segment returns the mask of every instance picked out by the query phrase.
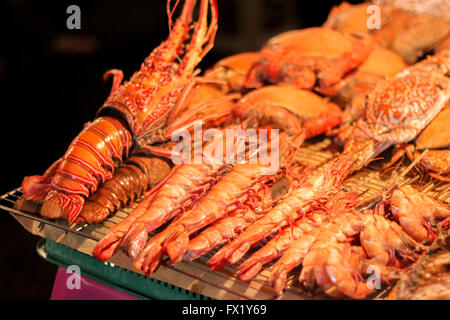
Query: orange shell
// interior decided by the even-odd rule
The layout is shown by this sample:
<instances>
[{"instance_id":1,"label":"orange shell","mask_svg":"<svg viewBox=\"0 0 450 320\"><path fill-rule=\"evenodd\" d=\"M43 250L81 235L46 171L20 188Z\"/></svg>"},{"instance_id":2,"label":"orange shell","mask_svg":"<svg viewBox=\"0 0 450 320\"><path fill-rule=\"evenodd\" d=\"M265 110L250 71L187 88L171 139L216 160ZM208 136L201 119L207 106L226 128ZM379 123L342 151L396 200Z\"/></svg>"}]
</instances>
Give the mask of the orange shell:
<instances>
[{"instance_id":1,"label":"orange shell","mask_svg":"<svg viewBox=\"0 0 450 320\"><path fill-rule=\"evenodd\" d=\"M367 109L367 123L373 126L375 136L390 132L397 127L406 128L414 131L421 130L424 123L435 111L437 104L442 98L442 93L434 82L432 77L426 77L421 73L407 73L400 76L390 79L386 81L370 94L369 99L369 105Z\"/></svg>"},{"instance_id":2,"label":"orange shell","mask_svg":"<svg viewBox=\"0 0 450 320\"><path fill-rule=\"evenodd\" d=\"M254 63L258 60L259 56L259 52L246 52L234 55L225 58L217 62L212 69L205 71L205 77L207 78L211 76L216 79L223 80L227 82L229 89L234 91L238 91L244 86L246 79L247 75Z\"/></svg>"},{"instance_id":3,"label":"orange shell","mask_svg":"<svg viewBox=\"0 0 450 320\"><path fill-rule=\"evenodd\" d=\"M358 71L371 73L376 74L382 76L394 76L403 69L407 67L407 65L402 58L402 57L393 51L387 49L380 46L376 46L370 54L366 60L358 69Z\"/></svg>"},{"instance_id":4,"label":"orange shell","mask_svg":"<svg viewBox=\"0 0 450 320\"><path fill-rule=\"evenodd\" d=\"M446 108L443 109L423 131L418 138L416 142L417 149L427 149L448 148L450 145L450 131L449 127L450 123L450 104L447 104Z\"/></svg>"},{"instance_id":5,"label":"orange shell","mask_svg":"<svg viewBox=\"0 0 450 320\"><path fill-rule=\"evenodd\" d=\"M297 89L292 87L284 86L267 86L260 89L252 91L242 98L239 103L239 106L246 106L246 108L259 103L268 103L272 105L282 107L290 111L306 121L323 113L331 113L339 115L343 112L341 110L336 104L327 102L327 101L318 95L310 91Z\"/></svg>"},{"instance_id":6,"label":"orange shell","mask_svg":"<svg viewBox=\"0 0 450 320\"><path fill-rule=\"evenodd\" d=\"M344 34L334 30L325 28L316 27L306 29L289 31L278 35L269 40L268 46L271 47L281 55L284 55L288 53L294 53L297 55L326 58L332 60L337 59L345 53L351 51L353 48L351 41Z\"/></svg>"}]
</instances>

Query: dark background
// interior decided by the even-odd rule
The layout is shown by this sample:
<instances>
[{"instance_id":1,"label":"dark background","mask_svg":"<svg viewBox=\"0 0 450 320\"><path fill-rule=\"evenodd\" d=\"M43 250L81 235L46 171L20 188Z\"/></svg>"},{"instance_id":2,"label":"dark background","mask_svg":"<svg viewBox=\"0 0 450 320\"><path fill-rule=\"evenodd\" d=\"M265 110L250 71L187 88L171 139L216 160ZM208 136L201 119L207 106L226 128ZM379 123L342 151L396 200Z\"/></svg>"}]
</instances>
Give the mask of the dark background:
<instances>
[{"instance_id":1,"label":"dark background","mask_svg":"<svg viewBox=\"0 0 450 320\"><path fill-rule=\"evenodd\" d=\"M81 130L85 122L92 120L109 93L111 84L102 82L103 71L113 68L123 69L126 78L132 75L152 49L167 37L168 31L165 0L150 0L52 1L9 0L0 3L0 120L1 157L0 194L19 186L25 175L41 174L53 161L62 156L70 142ZM342 1L248 0L219 0L219 28L214 48L199 66L203 70L225 56L244 51L256 51L273 35L291 29L322 25L332 6ZM49 299L56 267L40 259L35 251L37 237L30 235L10 216L4 212L0 212L0 298L19 299ZM67 15L66 10L70 4L77 4L81 10L81 30L68 30L66 26ZM362 1L348 1L354 3Z\"/></svg>"}]
</instances>

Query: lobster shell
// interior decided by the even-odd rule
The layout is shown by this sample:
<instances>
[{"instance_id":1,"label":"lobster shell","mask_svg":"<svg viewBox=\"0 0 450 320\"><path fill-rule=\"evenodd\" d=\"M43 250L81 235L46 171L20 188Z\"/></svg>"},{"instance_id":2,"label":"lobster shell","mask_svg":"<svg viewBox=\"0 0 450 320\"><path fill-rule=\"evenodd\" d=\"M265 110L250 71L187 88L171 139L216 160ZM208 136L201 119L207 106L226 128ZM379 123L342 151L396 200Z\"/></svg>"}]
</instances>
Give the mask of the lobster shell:
<instances>
[{"instance_id":1,"label":"lobster shell","mask_svg":"<svg viewBox=\"0 0 450 320\"><path fill-rule=\"evenodd\" d=\"M126 205L130 205L133 201L141 196L149 187L153 187L169 173L170 167L168 163L163 159L133 156L127 159L125 163L119 166L115 173L113 178L102 185L86 202L81 212L76 221L80 222L97 223L103 220L110 214Z\"/></svg>"},{"instance_id":2,"label":"lobster shell","mask_svg":"<svg viewBox=\"0 0 450 320\"><path fill-rule=\"evenodd\" d=\"M185 108L187 103L186 97L195 86L195 69L202 58L212 48L217 28L217 4L215 0L201 0L198 21L191 26L193 11L197 1L193 0L186 0L181 14L173 26L169 0L168 2L169 22L171 31L167 40L162 42L146 59L139 70L127 81L122 84L123 72L114 69L107 72L105 76L114 75L111 94L97 114L98 118L86 127L70 145L53 176L45 177L37 176L25 178L22 186L25 198L31 200L44 201L39 214L51 218L66 218L71 224L77 218L87 198L93 194L101 184L111 179L117 167L129 154L131 148L155 155L171 155L168 151L148 144L166 141L167 137L163 133L171 121ZM208 12L212 17L208 23Z\"/></svg>"}]
</instances>

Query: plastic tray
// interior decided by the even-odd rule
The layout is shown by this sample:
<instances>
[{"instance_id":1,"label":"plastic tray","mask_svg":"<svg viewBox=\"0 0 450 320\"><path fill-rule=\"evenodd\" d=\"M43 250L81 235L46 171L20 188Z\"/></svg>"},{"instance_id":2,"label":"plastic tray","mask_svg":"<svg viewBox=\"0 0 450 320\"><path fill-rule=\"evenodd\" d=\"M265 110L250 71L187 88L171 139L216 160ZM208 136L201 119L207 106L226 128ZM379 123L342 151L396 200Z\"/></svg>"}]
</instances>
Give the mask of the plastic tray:
<instances>
[{"instance_id":1,"label":"plastic tray","mask_svg":"<svg viewBox=\"0 0 450 320\"><path fill-rule=\"evenodd\" d=\"M90 256L68 247L47 239L41 239L37 245L37 251L40 256L47 261L65 268L74 265L79 267L82 275L95 280L103 284L131 295L143 299L170 300L207 300L211 298L190 291L134 272L126 269L111 265L100 261Z\"/></svg>"}]
</instances>

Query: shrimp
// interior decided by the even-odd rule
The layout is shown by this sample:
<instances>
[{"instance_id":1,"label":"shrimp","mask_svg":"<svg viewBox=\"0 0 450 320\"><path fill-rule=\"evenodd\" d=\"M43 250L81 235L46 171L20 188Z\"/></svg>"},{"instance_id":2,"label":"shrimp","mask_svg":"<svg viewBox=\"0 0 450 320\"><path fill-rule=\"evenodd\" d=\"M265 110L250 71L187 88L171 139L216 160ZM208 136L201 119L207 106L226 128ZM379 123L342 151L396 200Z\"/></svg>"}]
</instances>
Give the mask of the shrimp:
<instances>
[{"instance_id":1,"label":"shrimp","mask_svg":"<svg viewBox=\"0 0 450 320\"><path fill-rule=\"evenodd\" d=\"M331 244L320 253L325 256L319 257L319 265L315 267L314 274L317 285L328 295L332 297L350 297L356 299L363 299L374 292L374 288L369 287L361 274L362 265L364 265L363 257L364 253L362 248L358 246L354 246L345 242ZM307 258L312 256L308 254L305 258L304 263L309 267Z\"/></svg>"},{"instance_id":2,"label":"shrimp","mask_svg":"<svg viewBox=\"0 0 450 320\"><path fill-rule=\"evenodd\" d=\"M351 192L343 196L339 194L335 196L337 197L326 204L325 208L326 212L320 209L315 211L311 219L304 219L299 225L301 230L300 235L296 240L290 242L281 257L273 266L269 280L276 294L280 294L283 289L289 272L293 269L301 264L304 257L320 231L331 219L356 204L357 193ZM287 229L290 227L285 227L285 231Z\"/></svg>"},{"instance_id":3,"label":"shrimp","mask_svg":"<svg viewBox=\"0 0 450 320\"><path fill-rule=\"evenodd\" d=\"M304 217L297 220L295 222L292 226L287 226L277 235L272 238L266 245L256 252L241 264L238 268L238 273L242 281L247 281L253 278L261 269L263 265L279 257L295 241L301 238L303 239L306 234L314 229L324 221L326 220L326 213L322 211L324 209L318 209L309 214Z\"/></svg>"},{"instance_id":4,"label":"shrimp","mask_svg":"<svg viewBox=\"0 0 450 320\"><path fill-rule=\"evenodd\" d=\"M136 265L140 271L149 270L145 273L152 274L158 265L164 251L167 252L172 262L175 263L178 259L182 258L188 247L189 241L189 236L206 226L225 216L238 208L251 197L258 193L260 189L265 187L265 184L273 179L273 176L267 173L272 173L267 165L251 164L241 164L232 168L228 174L223 177L197 205L194 209L184 215L174 223L170 224L158 237L161 243L160 250L151 250L146 247L153 246L155 246L152 238L137 259ZM148 266L154 266L152 269Z\"/></svg>"},{"instance_id":5,"label":"shrimp","mask_svg":"<svg viewBox=\"0 0 450 320\"><path fill-rule=\"evenodd\" d=\"M150 203L146 204L145 210L134 222L126 233L122 237L120 247L127 252L130 257L136 258L145 245L148 239L148 234L161 226L175 217L192 208L211 188L214 185L228 172L229 168L224 161L216 161L216 159L206 157L205 150L225 138L222 133L213 138L198 151L206 159L200 164L184 163L178 166L169 178L162 184ZM134 209L141 211L141 208Z\"/></svg>"},{"instance_id":6,"label":"shrimp","mask_svg":"<svg viewBox=\"0 0 450 320\"><path fill-rule=\"evenodd\" d=\"M188 165L182 165L174 175L162 186L154 200L149 206L143 215L138 218L127 233L122 242L122 247L127 250L129 256L136 258L139 253L145 245L148 238L148 234L185 210L189 210L216 182L222 176L215 169L206 164L192 164Z\"/></svg>"},{"instance_id":7,"label":"shrimp","mask_svg":"<svg viewBox=\"0 0 450 320\"><path fill-rule=\"evenodd\" d=\"M373 274L374 270L379 270L380 280L385 283L399 279L401 269L408 266L418 258L419 254L423 252L423 247L407 235L395 222L388 220L384 216L366 213L362 214L350 211L338 217L318 233L316 239L303 260L303 267L299 280L305 288L310 289L318 287L327 294L335 297L346 296L359 299L364 298L373 292L373 288L363 281L363 275Z\"/></svg>"},{"instance_id":8,"label":"shrimp","mask_svg":"<svg viewBox=\"0 0 450 320\"><path fill-rule=\"evenodd\" d=\"M302 233L301 237L291 243L279 260L274 264L269 278L269 282L273 287L275 294L280 295L285 285L288 274L293 269L301 264L304 258L321 229L320 225L316 225L310 224L310 228Z\"/></svg>"},{"instance_id":9,"label":"shrimp","mask_svg":"<svg viewBox=\"0 0 450 320\"><path fill-rule=\"evenodd\" d=\"M393 191L390 201L392 214L407 234L417 241L420 242L430 243L435 239L437 234L435 230L437 227L440 220L444 227L450 216L450 209L444 204L431 198L415 189L410 186L404 186Z\"/></svg>"},{"instance_id":10,"label":"shrimp","mask_svg":"<svg viewBox=\"0 0 450 320\"><path fill-rule=\"evenodd\" d=\"M284 195L286 188L289 188L289 183L284 179L279 179L270 189L271 192L265 192L269 189L263 188L264 194L260 196L249 198L247 202L243 207L238 209L204 229L198 236L190 240L187 250L184 255L184 260L193 260L208 253L218 247L230 241L235 238L251 224L259 218Z\"/></svg>"},{"instance_id":11,"label":"shrimp","mask_svg":"<svg viewBox=\"0 0 450 320\"><path fill-rule=\"evenodd\" d=\"M164 253L163 248L164 243L171 230L171 227L175 225L178 220L190 214L190 211L186 211L180 216L174 219L165 230L164 230L150 239L147 243L145 247L140 253L133 263L134 267L138 270L151 275L157 268L161 262L163 253Z\"/></svg>"},{"instance_id":12,"label":"shrimp","mask_svg":"<svg viewBox=\"0 0 450 320\"><path fill-rule=\"evenodd\" d=\"M333 161L321 172L312 176L309 180L298 188L294 190L261 218L251 225L238 237L231 242L220 249L208 262L212 270L218 270L224 267L228 263L233 264L239 261L249 249L260 241L280 230L313 209L318 207L324 200L330 191L334 189L342 180L347 175L346 171L350 166L338 166L339 170L335 170ZM328 191L323 194L322 190Z\"/></svg>"},{"instance_id":13,"label":"shrimp","mask_svg":"<svg viewBox=\"0 0 450 320\"><path fill-rule=\"evenodd\" d=\"M363 221L364 227L360 235L360 242L368 257L373 259L384 265L399 268L403 268L416 261L420 254L424 251L423 246L419 245L416 241L406 234L396 222L391 221L380 215L367 214L362 217Z\"/></svg>"},{"instance_id":14,"label":"shrimp","mask_svg":"<svg viewBox=\"0 0 450 320\"><path fill-rule=\"evenodd\" d=\"M301 209L308 213L316 203L311 201L312 196L312 192L304 188L299 188L304 192L296 192L295 196L290 195L258 220L247 228L241 235L220 249L208 262L212 270L220 270L228 263L234 264L240 260L249 249L260 241L281 229L283 227L294 221L301 216Z\"/></svg>"},{"instance_id":15,"label":"shrimp","mask_svg":"<svg viewBox=\"0 0 450 320\"><path fill-rule=\"evenodd\" d=\"M106 236L107 240L103 240L98 243L94 251L94 256L105 260L111 257L119 248L127 248L129 256L136 257L139 252L147 241L148 233L157 228L170 219L192 206L215 182L222 175L222 171L217 168L209 166L206 164L182 164L173 170L168 178L163 181L152 197L144 200L136 207L128 217L110 229ZM112 243L109 241L119 242L111 248Z\"/></svg>"},{"instance_id":16,"label":"shrimp","mask_svg":"<svg viewBox=\"0 0 450 320\"><path fill-rule=\"evenodd\" d=\"M218 247L228 242L236 237L249 225L258 219L263 214L263 210L252 210L251 208L245 207L244 208L235 210L234 212L214 223L203 231L197 236L190 241L187 249L184 255L184 260L193 260L208 253Z\"/></svg>"},{"instance_id":17,"label":"shrimp","mask_svg":"<svg viewBox=\"0 0 450 320\"><path fill-rule=\"evenodd\" d=\"M242 202L254 196L265 183L272 178L266 165L244 164L246 165L239 165L232 169L229 174L224 177L214 190L212 190L192 213L188 218L180 222L165 244L165 248L172 262L176 260L186 249L187 242L189 241L188 236L224 216L227 212L227 207L239 207ZM239 199L243 196L243 200Z\"/></svg>"},{"instance_id":18,"label":"shrimp","mask_svg":"<svg viewBox=\"0 0 450 320\"><path fill-rule=\"evenodd\" d=\"M315 241L304 258L302 271L299 278L300 283L307 289L313 289L317 287L329 295L336 297L348 296L354 298L361 299L373 292L363 281L361 273L360 274L362 260L364 253L362 248L351 244L351 242L356 240L363 227L363 222L359 214L350 211L341 215L319 232Z\"/></svg>"}]
</instances>

